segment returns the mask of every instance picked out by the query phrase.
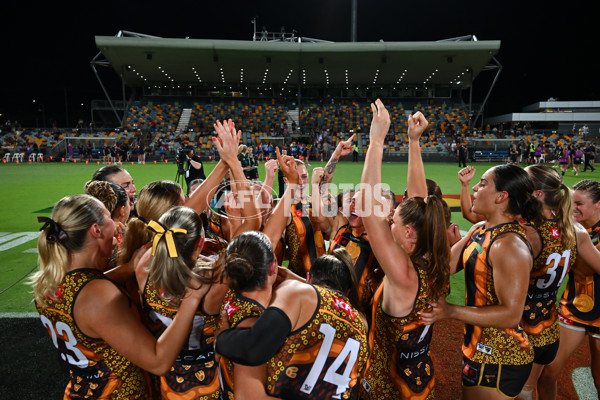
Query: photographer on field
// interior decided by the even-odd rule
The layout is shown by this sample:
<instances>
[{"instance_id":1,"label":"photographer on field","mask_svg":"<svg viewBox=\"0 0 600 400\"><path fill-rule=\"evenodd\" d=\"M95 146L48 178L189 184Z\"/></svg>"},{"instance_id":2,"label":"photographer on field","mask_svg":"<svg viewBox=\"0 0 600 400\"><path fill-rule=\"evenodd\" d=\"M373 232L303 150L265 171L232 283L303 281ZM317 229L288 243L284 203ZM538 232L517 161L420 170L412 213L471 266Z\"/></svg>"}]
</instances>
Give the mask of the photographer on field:
<instances>
[{"instance_id":1,"label":"photographer on field","mask_svg":"<svg viewBox=\"0 0 600 400\"><path fill-rule=\"evenodd\" d=\"M196 179L206 179L203 167L203 163L199 155L196 155L193 148L189 148L185 150L185 158L187 162L185 176L186 184L188 187L190 182Z\"/></svg>"}]
</instances>

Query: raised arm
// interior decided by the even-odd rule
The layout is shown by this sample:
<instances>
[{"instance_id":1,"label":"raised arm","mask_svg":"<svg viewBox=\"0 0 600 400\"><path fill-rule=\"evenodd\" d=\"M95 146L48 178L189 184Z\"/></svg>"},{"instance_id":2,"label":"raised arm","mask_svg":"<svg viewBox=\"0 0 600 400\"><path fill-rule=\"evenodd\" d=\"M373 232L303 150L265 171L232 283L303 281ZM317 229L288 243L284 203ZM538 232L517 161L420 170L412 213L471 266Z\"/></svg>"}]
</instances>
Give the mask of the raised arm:
<instances>
[{"instance_id":1,"label":"raised arm","mask_svg":"<svg viewBox=\"0 0 600 400\"><path fill-rule=\"evenodd\" d=\"M283 232L287 224L287 219L290 212L292 201L294 196L294 192L299 182L299 178L295 161L293 157L289 156L281 156L278 146L276 149L277 161L288 181L288 184L284 193L263 228L263 233L268 236L274 249L280 239Z\"/></svg>"},{"instance_id":2,"label":"raised arm","mask_svg":"<svg viewBox=\"0 0 600 400\"><path fill-rule=\"evenodd\" d=\"M270 196L270 200L272 200L272 191L273 185L278 169L278 165L277 160L271 159L265 162L264 166L265 170L265 178L262 187L262 192L266 192Z\"/></svg>"},{"instance_id":3,"label":"raised arm","mask_svg":"<svg viewBox=\"0 0 600 400\"><path fill-rule=\"evenodd\" d=\"M460 205L462 214L465 219L472 223L476 223L482 221L483 217L477 214L472 211L472 200L470 190L470 182L474 176L476 171L475 167L468 166L458 171L458 177L461 183L460 200Z\"/></svg>"},{"instance_id":4,"label":"raised arm","mask_svg":"<svg viewBox=\"0 0 600 400\"><path fill-rule=\"evenodd\" d=\"M329 183L324 182L324 175L325 173L323 168L318 167L313 169L311 181L311 200L313 207L313 213L312 217L319 225L325 239L329 239L331 232L333 217L331 210L332 203L331 195L329 192ZM335 207L335 212L337 215L337 207Z\"/></svg>"},{"instance_id":5,"label":"raised arm","mask_svg":"<svg viewBox=\"0 0 600 400\"><path fill-rule=\"evenodd\" d=\"M215 167L208 176L190 196L183 205L191 208L199 214L206 210L210 205L210 201L214 195L220 183L225 176L228 169L228 167L225 162L219 161Z\"/></svg>"},{"instance_id":6,"label":"raised arm","mask_svg":"<svg viewBox=\"0 0 600 400\"><path fill-rule=\"evenodd\" d=\"M213 125L218 135L218 138L214 138L214 142L222 158L229 167L232 177L236 184L231 188L235 188L237 202L241 207L241 214L244 219L240 226L236 229L230 231L230 239L245 231L254 230L258 230L260 226L260 221L261 217L248 181L245 176L240 163L234 151L238 146L239 140L241 135L241 131L236 132L234 123L230 120L222 123L219 121Z\"/></svg>"},{"instance_id":7,"label":"raised arm","mask_svg":"<svg viewBox=\"0 0 600 400\"><path fill-rule=\"evenodd\" d=\"M412 286L414 278L409 270L409 259L407 254L395 241L390 229L386 213L383 212L383 208L378 208L375 200L381 198L381 168L385 137L389 129L390 123L390 115L379 98L375 104L371 104L373 115L370 131L370 144L368 148L361 180L361 196L359 196L357 207L360 211L369 238L376 238L377 245L372 247L374 253L386 275L386 279L399 289Z\"/></svg>"},{"instance_id":8,"label":"raised arm","mask_svg":"<svg viewBox=\"0 0 600 400\"><path fill-rule=\"evenodd\" d=\"M408 120L409 151L408 158L407 185L407 197L427 197L427 189L425 173L421 153L419 140L422 134L428 127L429 123L423 114L419 111L413 115L409 115Z\"/></svg>"},{"instance_id":9,"label":"raised arm","mask_svg":"<svg viewBox=\"0 0 600 400\"><path fill-rule=\"evenodd\" d=\"M322 183L331 183L335 169L340 158L346 156L352 152L352 143L356 136L354 133L349 139L344 141L340 141L331 156L328 162L325 167L322 179Z\"/></svg>"}]
</instances>

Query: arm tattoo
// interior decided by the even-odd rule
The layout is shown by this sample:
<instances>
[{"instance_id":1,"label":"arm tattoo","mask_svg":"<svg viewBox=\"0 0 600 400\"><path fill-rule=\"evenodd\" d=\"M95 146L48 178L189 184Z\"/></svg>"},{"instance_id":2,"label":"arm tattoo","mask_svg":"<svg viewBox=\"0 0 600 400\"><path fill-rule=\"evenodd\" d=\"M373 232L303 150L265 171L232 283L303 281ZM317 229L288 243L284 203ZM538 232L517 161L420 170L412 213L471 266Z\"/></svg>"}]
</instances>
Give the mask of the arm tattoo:
<instances>
[{"instance_id":1,"label":"arm tattoo","mask_svg":"<svg viewBox=\"0 0 600 400\"><path fill-rule=\"evenodd\" d=\"M332 158L328 163L325 168L322 180L323 183L328 183L332 181L334 171L337 165L339 159L337 158Z\"/></svg>"}]
</instances>

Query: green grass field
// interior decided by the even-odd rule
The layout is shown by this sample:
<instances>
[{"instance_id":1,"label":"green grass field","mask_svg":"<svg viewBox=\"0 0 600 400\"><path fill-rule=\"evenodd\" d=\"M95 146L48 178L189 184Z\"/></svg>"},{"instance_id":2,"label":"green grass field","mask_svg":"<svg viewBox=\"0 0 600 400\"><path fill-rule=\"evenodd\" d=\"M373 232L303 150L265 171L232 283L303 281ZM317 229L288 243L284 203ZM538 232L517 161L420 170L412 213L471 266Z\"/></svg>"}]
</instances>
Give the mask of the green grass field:
<instances>
[{"instance_id":1,"label":"green grass field","mask_svg":"<svg viewBox=\"0 0 600 400\"><path fill-rule=\"evenodd\" d=\"M37 262L36 243L36 235L40 227L36 217L41 215L50 216L52 206L64 195L82 193L84 184L99 166L95 162L87 165L82 163L8 164L0 164L0 250L0 313L11 312L30 312L35 311L31 298L30 289L25 283L27 277L36 267ZM176 163L159 164L149 163L145 165L127 163L123 165L133 177L138 191L147 183L160 179L176 179ZM425 163L426 176L439 183L445 195L459 194L458 168L455 163ZM401 194L405 190L407 163L387 162L383 164L383 181L387 183L396 194ZM362 171L362 163L341 162L337 167L333 183L338 185L359 182ZM450 301L459 303L464 301L464 284L462 275L457 274L452 280L452 292ZM565 176L565 183L570 186L584 178L598 179L599 173L586 172L577 177L570 173ZM470 224L461 217L460 212L453 212L453 221L459 224L461 230L468 230ZM494 163L477 163L476 180ZM214 168L215 162L207 162L204 167L207 174ZM320 166L324 167L325 163L311 162L309 169ZM261 166L259 174L264 178L264 170ZM24 242L17 245L20 237Z\"/></svg>"}]
</instances>

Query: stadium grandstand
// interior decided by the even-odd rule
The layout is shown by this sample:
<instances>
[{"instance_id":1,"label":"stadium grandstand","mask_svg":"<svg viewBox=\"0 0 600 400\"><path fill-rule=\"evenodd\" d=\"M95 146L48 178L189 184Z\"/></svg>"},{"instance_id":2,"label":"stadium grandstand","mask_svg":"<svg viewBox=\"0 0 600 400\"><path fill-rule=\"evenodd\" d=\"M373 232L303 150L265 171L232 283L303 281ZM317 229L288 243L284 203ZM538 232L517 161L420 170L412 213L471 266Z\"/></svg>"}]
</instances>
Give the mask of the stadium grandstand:
<instances>
[{"instance_id":1,"label":"stadium grandstand","mask_svg":"<svg viewBox=\"0 0 600 400\"><path fill-rule=\"evenodd\" d=\"M422 145L423 156L433 160L448 160L454 157L454 142L466 142L474 154L480 151L505 151L512 141L544 142L547 159L551 158L555 147L567 143L597 140L600 127L600 102L563 102L552 99L529 106L521 112L484 119L483 110L503 67L496 58L501 41L480 41L473 35L430 42L331 42L280 32L254 33L253 40L243 41L164 38L120 30L115 36L96 36L99 53L89 63L107 98L91 102L91 117L94 125L68 130L14 130L3 136L4 159L65 160L85 158L103 159L115 143L126 159L134 158L141 146L151 160L163 151L170 158L182 147L193 146L205 157L211 154L212 125L215 120L233 118L243 132L243 142L252 146L268 142L288 144L295 140L315 147L327 142L333 146L340 140L356 132L360 155L367 152L369 127L371 101L382 98L394 118L387 140L386 157L391 159L407 158L406 115L419 109L432 124ZM473 103L473 86L485 74L490 82L485 99ZM105 80L118 80L122 90L117 95L109 93Z\"/></svg>"}]
</instances>

